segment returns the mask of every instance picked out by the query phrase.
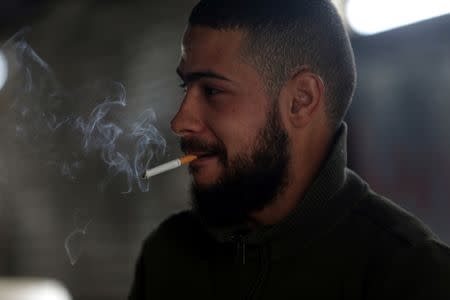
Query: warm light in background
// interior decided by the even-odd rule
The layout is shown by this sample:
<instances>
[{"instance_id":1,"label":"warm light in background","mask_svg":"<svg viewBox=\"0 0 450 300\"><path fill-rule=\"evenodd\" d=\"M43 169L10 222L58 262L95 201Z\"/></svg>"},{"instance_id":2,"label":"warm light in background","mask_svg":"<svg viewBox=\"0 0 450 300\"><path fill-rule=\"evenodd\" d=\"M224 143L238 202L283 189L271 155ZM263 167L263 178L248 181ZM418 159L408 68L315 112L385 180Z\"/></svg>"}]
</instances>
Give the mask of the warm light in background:
<instances>
[{"instance_id":1,"label":"warm light in background","mask_svg":"<svg viewBox=\"0 0 450 300\"><path fill-rule=\"evenodd\" d=\"M345 20L346 16L345 18L345 0L331 0L331 1L336 7L339 13L344 20Z\"/></svg>"},{"instance_id":2,"label":"warm light in background","mask_svg":"<svg viewBox=\"0 0 450 300\"><path fill-rule=\"evenodd\" d=\"M347 20L352 30L360 34L367 35L378 33L421 21L450 13L450 0L375 0L348 0L346 7L346 14Z\"/></svg>"},{"instance_id":3,"label":"warm light in background","mask_svg":"<svg viewBox=\"0 0 450 300\"><path fill-rule=\"evenodd\" d=\"M71 300L71 297L64 286L55 280L26 278L8 279L4 279L0 278L0 299L3 300Z\"/></svg>"},{"instance_id":4,"label":"warm light in background","mask_svg":"<svg viewBox=\"0 0 450 300\"><path fill-rule=\"evenodd\" d=\"M6 58L4 54L0 51L0 90L2 89L6 81L7 77L8 70L8 66Z\"/></svg>"}]
</instances>

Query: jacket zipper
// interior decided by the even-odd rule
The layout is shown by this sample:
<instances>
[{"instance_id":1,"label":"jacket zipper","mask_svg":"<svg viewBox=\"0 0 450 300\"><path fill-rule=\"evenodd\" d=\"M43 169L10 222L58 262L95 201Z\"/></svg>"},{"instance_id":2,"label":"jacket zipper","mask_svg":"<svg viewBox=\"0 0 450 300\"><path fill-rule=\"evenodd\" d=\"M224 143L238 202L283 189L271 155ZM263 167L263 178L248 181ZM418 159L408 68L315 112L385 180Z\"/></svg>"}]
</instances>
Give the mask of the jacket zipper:
<instances>
[{"instance_id":1,"label":"jacket zipper","mask_svg":"<svg viewBox=\"0 0 450 300\"><path fill-rule=\"evenodd\" d=\"M259 291L267 276L268 270L268 256L266 246L262 246L257 249L257 254L259 259L260 269L257 274L257 277L253 286L248 295L245 299L255 299L258 295L258 289ZM246 244L243 235L239 234L232 237L235 244L236 242L238 259L239 259L239 255L242 260L242 264L245 265L246 259Z\"/></svg>"},{"instance_id":2,"label":"jacket zipper","mask_svg":"<svg viewBox=\"0 0 450 300\"><path fill-rule=\"evenodd\" d=\"M246 243L245 243L243 235L238 234L233 237L233 239L236 243L237 248L236 252L237 251L238 258L240 257L242 260L242 264L245 265L246 259Z\"/></svg>"},{"instance_id":3,"label":"jacket zipper","mask_svg":"<svg viewBox=\"0 0 450 300\"><path fill-rule=\"evenodd\" d=\"M267 251L266 246L262 246L257 250L258 252L259 261L260 265L260 269L258 273L258 276L254 284L252 289L248 295L247 299L251 300L252 299L257 299L258 296L262 286L264 282L265 281L269 271L269 266L268 259L269 259Z\"/></svg>"}]
</instances>

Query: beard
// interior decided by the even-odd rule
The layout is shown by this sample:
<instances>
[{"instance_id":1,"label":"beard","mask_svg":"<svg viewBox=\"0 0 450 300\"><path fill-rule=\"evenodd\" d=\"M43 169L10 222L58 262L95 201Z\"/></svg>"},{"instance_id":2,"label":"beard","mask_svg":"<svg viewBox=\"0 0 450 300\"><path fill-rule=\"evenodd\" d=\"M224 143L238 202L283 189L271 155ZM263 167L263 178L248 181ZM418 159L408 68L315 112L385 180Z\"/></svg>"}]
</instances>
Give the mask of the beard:
<instances>
[{"instance_id":1,"label":"beard","mask_svg":"<svg viewBox=\"0 0 450 300\"><path fill-rule=\"evenodd\" d=\"M220 162L224 167L224 173L216 183L205 186L199 185L194 182L191 185L191 201L192 211L199 216L203 223L209 226L217 228L242 224L249 220L250 213L262 210L266 206L274 202L278 194L282 192L287 183L289 159L290 161L288 150L289 138L281 123L278 108L274 106L269 112L266 124L260 131L249 154L240 154L228 160L225 145L220 143L212 145L206 145L194 140L181 140L182 150L192 149L205 150L218 156ZM196 172L192 168L190 172Z\"/></svg>"}]
</instances>

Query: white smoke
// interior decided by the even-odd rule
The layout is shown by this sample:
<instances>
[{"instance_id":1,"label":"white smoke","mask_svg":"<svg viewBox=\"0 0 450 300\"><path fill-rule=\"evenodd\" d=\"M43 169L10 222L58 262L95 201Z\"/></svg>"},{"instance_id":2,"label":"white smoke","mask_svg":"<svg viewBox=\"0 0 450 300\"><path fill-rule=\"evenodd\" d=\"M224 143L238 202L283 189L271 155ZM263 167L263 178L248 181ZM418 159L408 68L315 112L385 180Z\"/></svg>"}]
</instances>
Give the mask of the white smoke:
<instances>
[{"instance_id":1,"label":"white smoke","mask_svg":"<svg viewBox=\"0 0 450 300\"><path fill-rule=\"evenodd\" d=\"M78 260L82 254L84 249L84 239L87 233L88 226L92 223L93 219L87 220L85 216L84 217L78 209L74 215L74 223L75 229L69 234L65 240L64 245L67 254L72 265L75 265Z\"/></svg>"},{"instance_id":2,"label":"white smoke","mask_svg":"<svg viewBox=\"0 0 450 300\"><path fill-rule=\"evenodd\" d=\"M26 29L11 37L0 49L8 63L9 73L8 81L3 90L7 96L2 98L0 109L0 133L4 139L17 144L16 149L25 152L17 155L31 156L45 160L49 166L57 170L66 178L73 182L81 182L82 171L87 169L93 159L104 161L105 172L98 172L107 176L98 176L98 186L101 191L113 178L124 179L127 187L123 192L128 194L136 187L143 192L149 191L149 181L142 179L142 175L151 165L154 160L164 154L166 149L166 141L155 126L156 114L152 108L147 108L131 120L119 117L127 108L127 96L125 86L118 82L96 81L72 91L65 90L55 77L48 64L40 58L25 40ZM75 215L75 227L65 240L64 247L72 265L76 263L82 253L88 227L93 222L92 218L82 220L78 211ZM9 173L3 169L2 174ZM63 146L60 141L65 141Z\"/></svg>"},{"instance_id":3,"label":"white smoke","mask_svg":"<svg viewBox=\"0 0 450 300\"><path fill-rule=\"evenodd\" d=\"M163 155L166 149L166 142L154 125L156 121L156 113L149 107L130 124L126 124L123 120L115 118L121 111L126 110L127 103L126 90L123 84L116 82L96 82L72 92L64 90L53 74L47 63L41 59L25 40L26 29L18 33L2 46L2 51L15 68L13 79L14 85L10 88L11 100L9 108L13 114L9 114L6 121L10 130L15 132L15 136L32 152L49 154L53 165L57 165L62 175L76 182L79 173L85 166L84 161L89 157L97 155L106 165L108 176L98 180L99 187L104 187L113 177L122 176L126 179L128 189L123 192L131 192L136 185L143 192L149 191L149 182L140 177L157 156ZM69 153L57 144L56 137L70 136L71 148ZM94 107L90 110L76 111L81 101L86 101L85 107ZM122 147L123 143L129 147Z\"/></svg>"}]
</instances>

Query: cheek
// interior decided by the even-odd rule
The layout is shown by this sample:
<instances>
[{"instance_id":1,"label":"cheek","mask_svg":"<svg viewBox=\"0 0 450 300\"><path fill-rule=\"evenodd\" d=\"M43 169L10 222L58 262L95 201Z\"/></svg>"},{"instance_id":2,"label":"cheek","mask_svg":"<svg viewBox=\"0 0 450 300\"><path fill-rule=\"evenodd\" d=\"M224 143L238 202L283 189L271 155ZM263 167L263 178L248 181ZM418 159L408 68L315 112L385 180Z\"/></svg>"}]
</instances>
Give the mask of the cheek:
<instances>
[{"instance_id":1,"label":"cheek","mask_svg":"<svg viewBox=\"0 0 450 300\"><path fill-rule=\"evenodd\" d=\"M267 121L268 109L266 100L260 97L246 95L245 97L229 97L219 110L214 109L210 109L205 116L208 116L207 125L215 137L225 145L229 156L232 156L238 153L250 153L257 137L266 124Z\"/></svg>"},{"instance_id":2,"label":"cheek","mask_svg":"<svg viewBox=\"0 0 450 300\"><path fill-rule=\"evenodd\" d=\"M227 151L228 156L232 157L238 154L249 154L253 149L255 142L266 122L254 122L250 118L242 119L237 116L225 121L215 120L214 127L211 128L216 138L224 144Z\"/></svg>"}]
</instances>

